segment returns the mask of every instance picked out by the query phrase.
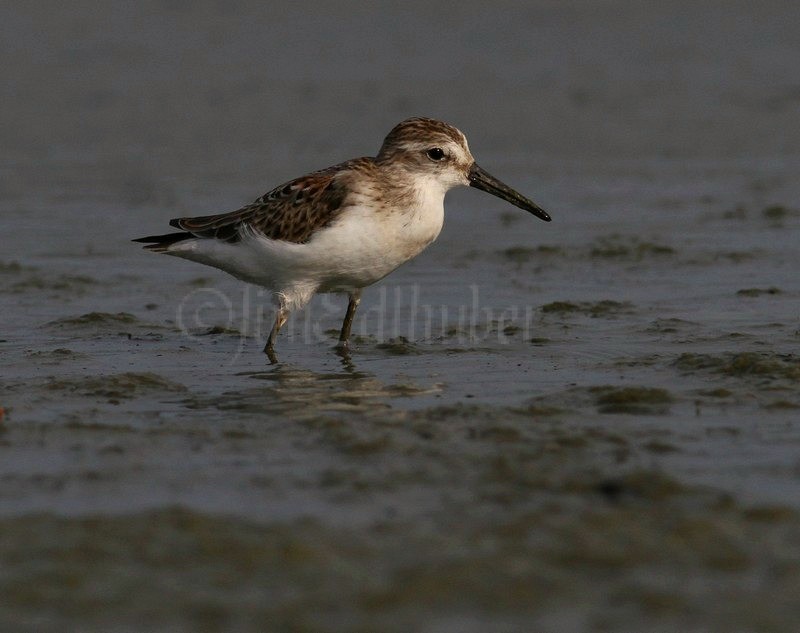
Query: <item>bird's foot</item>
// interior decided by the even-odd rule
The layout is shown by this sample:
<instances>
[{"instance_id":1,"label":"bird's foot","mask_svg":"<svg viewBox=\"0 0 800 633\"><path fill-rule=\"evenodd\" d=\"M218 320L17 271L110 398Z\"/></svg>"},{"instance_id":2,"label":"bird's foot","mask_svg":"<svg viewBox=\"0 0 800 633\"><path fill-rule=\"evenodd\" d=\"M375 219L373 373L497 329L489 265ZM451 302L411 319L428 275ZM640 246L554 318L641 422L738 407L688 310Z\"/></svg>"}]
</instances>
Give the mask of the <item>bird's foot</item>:
<instances>
[{"instance_id":1,"label":"bird's foot","mask_svg":"<svg viewBox=\"0 0 800 633\"><path fill-rule=\"evenodd\" d=\"M351 350L348 341L339 341L334 348L334 352L340 359L344 369L351 372L355 369L355 365L353 364L350 352Z\"/></svg>"},{"instance_id":2,"label":"bird's foot","mask_svg":"<svg viewBox=\"0 0 800 633\"><path fill-rule=\"evenodd\" d=\"M269 361L269 363L273 365L279 363L273 347L271 343L269 343L264 347L263 351L266 355Z\"/></svg>"},{"instance_id":3,"label":"bird's foot","mask_svg":"<svg viewBox=\"0 0 800 633\"><path fill-rule=\"evenodd\" d=\"M350 346L349 340L345 339L344 340L340 339L337 343L334 348L338 352L349 352Z\"/></svg>"}]
</instances>

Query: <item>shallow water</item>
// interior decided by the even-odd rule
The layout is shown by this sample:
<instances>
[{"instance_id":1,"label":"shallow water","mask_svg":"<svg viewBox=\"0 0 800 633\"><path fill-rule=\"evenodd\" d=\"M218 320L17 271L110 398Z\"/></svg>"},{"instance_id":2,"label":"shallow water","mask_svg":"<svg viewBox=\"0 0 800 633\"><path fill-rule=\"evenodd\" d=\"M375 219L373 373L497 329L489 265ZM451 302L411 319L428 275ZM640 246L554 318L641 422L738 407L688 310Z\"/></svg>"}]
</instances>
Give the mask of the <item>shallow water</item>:
<instances>
[{"instance_id":1,"label":"shallow water","mask_svg":"<svg viewBox=\"0 0 800 633\"><path fill-rule=\"evenodd\" d=\"M109 630L474 631L793 631L800 612L800 450L799 128L794 36L788 4L759 12L735 3L695 5L511 3L499 14L481 6L453 13L428 7L328 10L305 16L290 8L226 10L220 5L164 2L137 9L4 10L7 118L19 123L2 131L0 392L0 628L18 631ZM274 366L260 352L272 316L268 296L208 268L143 252L128 239L159 231L170 217L232 209L284 179L374 149L391 124L414 113L441 117L463 127L480 164L550 210L550 225L473 190L449 194L444 232L427 251L366 292L356 321L353 355L344 360L331 351L346 302L320 297L282 331ZM41 33L37 50L14 45Z\"/></svg>"}]
</instances>

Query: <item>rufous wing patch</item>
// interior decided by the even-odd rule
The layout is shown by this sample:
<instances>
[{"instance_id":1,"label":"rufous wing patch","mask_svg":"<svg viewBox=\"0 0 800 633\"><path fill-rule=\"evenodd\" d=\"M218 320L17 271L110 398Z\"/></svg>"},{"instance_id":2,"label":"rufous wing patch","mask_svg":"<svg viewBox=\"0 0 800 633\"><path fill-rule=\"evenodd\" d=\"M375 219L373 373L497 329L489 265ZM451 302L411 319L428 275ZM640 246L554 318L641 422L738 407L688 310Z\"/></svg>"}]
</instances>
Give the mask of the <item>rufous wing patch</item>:
<instances>
[{"instance_id":1,"label":"rufous wing patch","mask_svg":"<svg viewBox=\"0 0 800 633\"><path fill-rule=\"evenodd\" d=\"M177 218L170 221L171 225L189 232L197 237L217 239L227 242L238 242L248 233L260 234L270 239L298 243L306 243L316 231L327 226L337 218L346 206L346 201L349 191L346 180L340 175L350 169L365 169L371 158L363 158L350 161L301 177L278 186L244 207L232 212L205 216Z\"/></svg>"}]
</instances>

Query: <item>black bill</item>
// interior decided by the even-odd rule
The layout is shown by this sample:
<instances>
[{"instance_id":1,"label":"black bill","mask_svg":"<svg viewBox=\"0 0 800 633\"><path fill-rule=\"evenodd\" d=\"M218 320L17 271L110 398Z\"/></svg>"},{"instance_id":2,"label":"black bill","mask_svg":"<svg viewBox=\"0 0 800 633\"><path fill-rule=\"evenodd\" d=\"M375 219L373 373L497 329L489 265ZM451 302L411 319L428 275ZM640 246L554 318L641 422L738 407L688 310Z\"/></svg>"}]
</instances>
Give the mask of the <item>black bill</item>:
<instances>
[{"instance_id":1,"label":"black bill","mask_svg":"<svg viewBox=\"0 0 800 633\"><path fill-rule=\"evenodd\" d=\"M549 214L536 204L499 180L484 170L474 162L469 171L468 176L470 186L477 188L503 199L520 208L527 211L545 221L551 221Z\"/></svg>"}]
</instances>

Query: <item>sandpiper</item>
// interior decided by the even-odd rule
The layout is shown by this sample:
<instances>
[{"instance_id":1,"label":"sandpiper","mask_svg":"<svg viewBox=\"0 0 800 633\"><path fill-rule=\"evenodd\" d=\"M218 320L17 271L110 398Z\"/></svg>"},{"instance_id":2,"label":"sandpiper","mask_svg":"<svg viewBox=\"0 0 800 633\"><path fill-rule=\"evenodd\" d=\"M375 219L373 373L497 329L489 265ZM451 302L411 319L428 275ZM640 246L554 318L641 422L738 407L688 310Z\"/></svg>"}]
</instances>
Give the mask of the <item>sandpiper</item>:
<instances>
[{"instance_id":1,"label":"sandpiper","mask_svg":"<svg viewBox=\"0 0 800 633\"><path fill-rule=\"evenodd\" d=\"M477 166L463 133L451 125L431 118L414 117L400 122L387 135L377 155L353 159L284 183L239 210L221 214L171 219L169 223L181 231L135 239L151 251L176 256L218 268L240 279L270 289L277 305L277 315L263 351L275 362L274 343L290 312L302 308L315 293L345 293L350 297L339 338L339 348L346 351L354 316L363 290L424 250L440 233L443 222L443 201L447 190L462 184L484 190L548 222L552 219L542 208Z\"/></svg>"}]
</instances>

